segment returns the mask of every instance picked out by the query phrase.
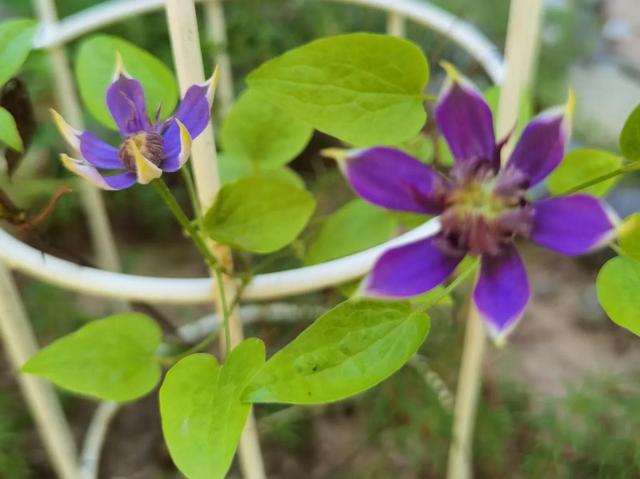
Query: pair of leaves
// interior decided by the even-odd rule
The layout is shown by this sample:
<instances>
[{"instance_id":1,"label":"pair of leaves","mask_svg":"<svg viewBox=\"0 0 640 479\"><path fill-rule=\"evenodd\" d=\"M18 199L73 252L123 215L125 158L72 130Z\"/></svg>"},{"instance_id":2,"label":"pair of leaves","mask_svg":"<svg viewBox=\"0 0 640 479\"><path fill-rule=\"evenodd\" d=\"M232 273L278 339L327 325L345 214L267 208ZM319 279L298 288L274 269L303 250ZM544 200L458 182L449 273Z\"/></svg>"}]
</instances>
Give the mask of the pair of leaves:
<instances>
[{"instance_id":1,"label":"pair of leaves","mask_svg":"<svg viewBox=\"0 0 640 479\"><path fill-rule=\"evenodd\" d=\"M222 366L209 354L196 354L183 359L170 369L160 390L160 404L163 432L172 457L179 469L190 479L222 479L229 469L252 402L314 404L335 401L361 392L377 384L401 367L418 349L429 329L429 319L424 313L414 312L407 303L390 304L364 302L342 304L322 316L296 339L264 363L264 344L256 339L248 339L235 348Z\"/></svg>"},{"instance_id":2,"label":"pair of leaves","mask_svg":"<svg viewBox=\"0 0 640 479\"><path fill-rule=\"evenodd\" d=\"M33 41L36 31L36 22L29 19L16 19L0 24L0 88L8 82L18 71L27 58L32 48ZM0 142L4 143L17 152L21 152L24 146L15 120L7 109L0 107Z\"/></svg>"},{"instance_id":3,"label":"pair of leaves","mask_svg":"<svg viewBox=\"0 0 640 479\"><path fill-rule=\"evenodd\" d=\"M79 49L76 61L75 73L81 96L90 113L101 123L108 128L117 129L105 102L105 93L114 76L117 52L121 55L125 67L130 75L140 81L144 89L147 109L152 115L161 105L164 118L172 113L177 103L178 97L178 91L175 78L171 70L163 63L151 54L127 41L117 37L105 35L95 35L90 37L82 43Z\"/></svg>"},{"instance_id":4,"label":"pair of leaves","mask_svg":"<svg viewBox=\"0 0 640 479\"><path fill-rule=\"evenodd\" d=\"M430 320L426 314L414 311L408 303L346 302L326 313L297 338L264 364L264 345L257 339L247 340L234 349L221 367L212 355L202 354L191 355L176 363L167 374L160 390L160 405L163 430L171 455L179 469L190 478L223 478L229 468L252 402L270 402L312 404L334 401L359 393L377 384L401 367L419 348L428 332ZM161 371L155 352L160 344L161 331L149 317L135 313L126 313L96 321L44 348L23 367L24 371L45 377L59 386L82 394L118 401L128 401L146 394L157 385Z\"/></svg>"}]
</instances>

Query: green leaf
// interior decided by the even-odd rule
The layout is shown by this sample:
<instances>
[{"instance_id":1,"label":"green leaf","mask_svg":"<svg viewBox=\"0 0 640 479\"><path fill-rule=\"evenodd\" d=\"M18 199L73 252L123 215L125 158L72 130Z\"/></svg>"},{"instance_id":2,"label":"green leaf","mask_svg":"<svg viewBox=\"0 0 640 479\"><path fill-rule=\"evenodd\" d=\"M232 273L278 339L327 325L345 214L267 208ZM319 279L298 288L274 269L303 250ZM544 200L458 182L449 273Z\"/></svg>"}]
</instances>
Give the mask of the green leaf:
<instances>
[{"instance_id":1,"label":"green leaf","mask_svg":"<svg viewBox=\"0 0 640 479\"><path fill-rule=\"evenodd\" d=\"M169 370L161 387L159 398L163 433L172 458L179 470L190 479L223 479L230 466L251 406L241 400L241 393L255 374L264 363L264 345L259 339L248 339L235 348L221 368L213 356L206 354L195 354L182 359Z\"/></svg>"},{"instance_id":2,"label":"green leaf","mask_svg":"<svg viewBox=\"0 0 640 479\"><path fill-rule=\"evenodd\" d=\"M439 155L439 160L440 164L446 167L450 167L454 165L455 161L452 153L445 139L442 136L438 138L437 146L437 150Z\"/></svg>"},{"instance_id":3,"label":"green leaf","mask_svg":"<svg viewBox=\"0 0 640 479\"><path fill-rule=\"evenodd\" d=\"M125 68L131 76L140 81L144 89L147 109L150 115L154 115L158 107L162 107L163 118L173 113L178 99L178 91L174 75L169 68L154 56L142 49L120 38L106 35L94 35L82 43L78 52L75 72L81 96L90 113L99 121L108 128L117 129L107 107L105 97L106 91L113 78L116 62L116 51L121 55Z\"/></svg>"},{"instance_id":4,"label":"green leaf","mask_svg":"<svg viewBox=\"0 0 640 479\"><path fill-rule=\"evenodd\" d=\"M145 395L153 389L160 379L161 369L155 354L162 337L161 331L154 321L145 315L137 313L122 313L91 322L77 331L54 342L40 351L21 368L25 372L45 377L54 384L77 393L115 401L129 401Z\"/></svg>"},{"instance_id":5,"label":"green leaf","mask_svg":"<svg viewBox=\"0 0 640 479\"><path fill-rule=\"evenodd\" d=\"M364 301L342 303L322 316L293 341L273 356L251 382L243 396L252 402L308 404L324 403L339 400L371 388L395 372L418 350L429 330L429 318L425 313L414 311L407 302L389 303Z\"/></svg>"},{"instance_id":6,"label":"green leaf","mask_svg":"<svg viewBox=\"0 0 640 479\"><path fill-rule=\"evenodd\" d=\"M283 166L272 168L258 169L258 165L241 158L236 158L224 152L218 154L218 166L222 185L228 184L248 176L259 176L277 179L287 182L293 186L303 189L305 186L304 179L289 167Z\"/></svg>"},{"instance_id":7,"label":"green leaf","mask_svg":"<svg viewBox=\"0 0 640 479\"><path fill-rule=\"evenodd\" d=\"M640 335L640 262L626 257L617 257L608 261L599 272L596 283L597 295L600 303L607 314L613 322L637 335Z\"/></svg>"},{"instance_id":8,"label":"green leaf","mask_svg":"<svg viewBox=\"0 0 640 479\"><path fill-rule=\"evenodd\" d=\"M391 238L398 223L393 214L359 199L354 199L338 210L326 221L318 234L309 246L304 259L305 264L310 265L334 259L364 250L379 244Z\"/></svg>"},{"instance_id":9,"label":"green leaf","mask_svg":"<svg viewBox=\"0 0 640 479\"><path fill-rule=\"evenodd\" d=\"M626 121L621 132L619 141L620 143L620 151L625 158L632 161L640 160L640 105L638 105L632 112Z\"/></svg>"},{"instance_id":10,"label":"green leaf","mask_svg":"<svg viewBox=\"0 0 640 479\"><path fill-rule=\"evenodd\" d=\"M315 201L310 193L280 179L251 176L222 187L213 205L205 215L204 226L210 237L220 243L257 253L267 253L275 251L292 242L304 228L315 209Z\"/></svg>"},{"instance_id":11,"label":"green leaf","mask_svg":"<svg viewBox=\"0 0 640 479\"><path fill-rule=\"evenodd\" d=\"M278 167L284 165L299 155L309 141L313 132L312 128L307 124L298 120L281 109L265 100L259 92L252 90L248 90L240 97L224 120L220 133L220 141L225 151L234 157L241 158L257 163L263 167Z\"/></svg>"},{"instance_id":12,"label":"green leaf","mask_svg":"<svg viewBox=\"0 0 640 479\"><path fill-rule=\"evenodd\" d=\"M23 144L14 119L10 113L4 108L0 107L0 142L4 143L13 149L19 152L23 152Z\"/></svg>"},{"instance_id":13,"label":"green leaf","mask_svg":"<svg viewBox=\"0 0 640 479\"><path fill-rule=\"evenodd\" d=\"M29 19L16 19L0 23L0 87L2 87L11 77L15 75L27 58L32 48L33 41L36 31L36 21Z\"/></svg>"},{"instance_id":14,"label":"green leaf","mask_svg":"<svg viewBox=\"0 0 640 479\"><path fill-rule=\"evenodd\" d=\"M426 164L432 163L434 154L433 140L421 132L413 138L405 141L395 147L399 149Z\"/></svg>"},{"instance_id":15,"label":"green leaf","mask_svg":"<svg viewBox=\"0 0 640 479\"><path fill-rule=\"evenodd\" d=\"M567 154L558 167L549 175L547 186L553 195L563 194L575 187L621 168L622 158L605 151L592 149L577 149ZM603 196L617 181L618 177L614 177L581 190L581 192L597 196Z\"/></svg>"},{"instance_id":16,"label":"green leaf","mask_svg":"<svg viewBox=\"0 0 640 479\"><path fill-rule=\"evenodd\" d=\"M634 259L640 261L640 213L634 213L627 217L619 229L619 242L624 254L629 256Z\"/></svg>"},{"instance_id":17,"label":"green leaf","mask_svg":"<svg viewBox=\"0 0 640 479\"><path fill-rule=\"evenodd\" d=\"M249 75L246 82L272 102L320 131L357 146L394 145L415 136L426 121L423 92L428 80L429 70L426 58L416 45L406 40L390 36L366 33L354 33L320 39L299 47L265 63Z\"/></svg>"}]
</instances>

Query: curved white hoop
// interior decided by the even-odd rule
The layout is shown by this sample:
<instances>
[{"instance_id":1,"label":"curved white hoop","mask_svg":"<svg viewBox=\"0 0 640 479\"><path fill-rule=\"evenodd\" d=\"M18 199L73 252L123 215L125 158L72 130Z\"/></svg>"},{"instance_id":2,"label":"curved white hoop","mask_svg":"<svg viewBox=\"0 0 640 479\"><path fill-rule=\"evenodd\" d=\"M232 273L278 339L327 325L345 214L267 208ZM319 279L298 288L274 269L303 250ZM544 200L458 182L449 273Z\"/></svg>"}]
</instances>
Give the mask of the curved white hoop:
<instances>
[{"instance_id":1,"label":"curved white hoop","mask_svg":"<svg viewBox=\"0 0 640 479\"><path fill-rule=\"evenodd\" d=\"M414 0L395 0L391 3L387 0L322 0L342 3L357 4L400 15L450 38L464 49L481 64L494 83L500 84L504 77L504 67L502 57L497 48L475 27L446 11L431 4L418 2ZM78 13L69 16L55 24L42 25L34 43L35 48L49 48L63 44L87 33L126 18L160 9L164 4L164 0L112 0L86 9Z\"/></svg>"},{"instance_id":2,"label":"curved white hoop","mask_svg":"<svg viewBox=\"0 0 640 479\"><path fill-rule=\"evenodd\" d=\"M161 303L182 304L211 303L212 278L160 278L111 272L79 265L44 253L18 240L0 228L0 260L10 268L28 274L33 277L79 292L99 296ZM379 255L389 247L396 246L435 234L440 228L439 219L433 218L422 225L388 242L362 252L339 259L312 266L272 273L256 275L244 291L243 298L249 300L263 300L298 294L331 286L354 279L367 273Z\"/></svg>"},{"instance_id":3,"label":"curved white hoop","mask_svg":"<svg viewBox=\"0 0 640 479\"><path fill-rule=\"evenodd\" d=\"M207 303L211 301L212 280L208 278L162 278L118 273L80 266L74 263L42 253L0 230L0 259L10 268L75 291L106 297L177 304ZM262 300L307 292L345 282L366 274L380 254L388 248L434 234L439 230L439 220L432 219L416 229L374 248L340 259L313 266L256 276L244 291L243 297L248 300ZM323 0L344 3L352 3L395 13L449 37L470 53L483 67L496 84L502 81L505 68L500 54L495 46L474 27L445 11L430 4L409 0ZM36 47L47 48L65 43L81 35L128 17L160 9L164 4L163 0L112 0L72 15L56 24L43 24L35 42Z\"/></svg>"}]
</instances>

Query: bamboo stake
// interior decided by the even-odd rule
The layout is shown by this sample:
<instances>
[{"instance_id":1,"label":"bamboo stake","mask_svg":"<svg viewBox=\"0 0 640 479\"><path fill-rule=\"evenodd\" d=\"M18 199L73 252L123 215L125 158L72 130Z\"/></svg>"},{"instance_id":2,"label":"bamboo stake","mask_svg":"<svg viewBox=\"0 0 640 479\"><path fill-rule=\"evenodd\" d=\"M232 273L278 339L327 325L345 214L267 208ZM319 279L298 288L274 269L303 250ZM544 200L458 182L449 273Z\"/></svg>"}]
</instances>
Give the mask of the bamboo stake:
<instances>
[{"instance_id":1,"label":"bamboo stake","mask_svg":"<svg viewBox=\"0 0 640 479\"><path fill-rule=\"evenodd\" d=\"M53 467L61 479L76 479L76 451L74 439L57 397L49 383L30 375L17 373L16 378L20 386ZM0 332L4 343L4 347L11 362L13 369L17 371L27 360L37 352L37 344L17 289L10 272L4 265L0 263Z\"/></svg>"},{"instance_id":2,"label":"bamboo stake","mask_svg":"<svg viewBox=\"0 0 640 479\"><path fill-rule=\"evenodd\" d=\"M395 11L390 11L387 16L387 33L390 35L403 38L406 34L406 18L402 15Z\"/></svg>"},{"instance_id":3,"label":"bamboo stake","mask_svg":"<svg viewBox=\"0 0 640 479\"><path fill-rule=\"evenodd\" d=\"M190 85L204 81L204 76L194 0L166 0L166 10L175 66L182 95ZM192 163L199 200L204 211L210 207L220 186L217 164L217 156L211 123L204 132L192 144ZM266 478L254 417L250 413L240 441L239 456L244 475L249 479L262 479ZM231 313L229 320L232 347L243 340L242 324L236 307ZM230 249L219 245L212 244L215 253L225 266L229 272L233 267ZM225 277L225 293L228 305L232 302L237 292L237 286L233 278ZM216 301L219 315L221 301Z\"/></svg>"},{"instance_id":4,"label":"bamboo stake","mask_svg":"<svg viewBox=\"0 0 640 479\"><path fill-rule=\"evenodd\" d=\"M470 479L472 475L472 454L473 432L478 398L480 390L483 359L486 348L486 331L479 314L471 302L468 314L466 331L455 405L452 441L450 446L447 479ZM506 72L505 81L501 89L501 96L498 109L497 126L498 139L504 137L516 123L520 100L531 79L539 33L542 10L542 0L512 0L510 10L505 54ZM509 147L506 147L502 160L508 159Z\"/></svg>"},{"instance_id":5,"label":"bamboo stake","mask_svg":"<svg viewBox=\"0 0 640 479\"><path fill-rule=\"evenodd\" d=\"M214 59L220 75L216 96L219 100L219 108L218 112L220 117L224 117L233 104L234 98L234 92L232 72L230 58L227 49L227 38L225 20L222 0L207 0L205 4L205 15L208 38L214 43L215 49Z\"/></svg>"}]
</instances>

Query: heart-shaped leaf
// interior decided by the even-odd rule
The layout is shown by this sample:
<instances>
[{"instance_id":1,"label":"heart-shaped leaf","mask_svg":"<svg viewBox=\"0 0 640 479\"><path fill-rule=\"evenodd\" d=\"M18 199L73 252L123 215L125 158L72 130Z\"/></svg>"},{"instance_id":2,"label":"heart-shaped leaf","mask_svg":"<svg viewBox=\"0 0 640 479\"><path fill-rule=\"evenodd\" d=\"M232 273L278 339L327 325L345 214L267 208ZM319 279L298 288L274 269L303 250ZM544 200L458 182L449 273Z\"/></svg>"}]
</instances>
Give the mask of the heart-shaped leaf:
<instances>
[{"instance_id":1,"label":"heart-shaped leaf","mask_svg":"<svg viewBox=\"0 0 640 479\"><path fill-rule=\"evenodd\" d=\"M387 303L369 301L342 303L322 316L293 341L275 354L257 374L245 392L244 397L253 402L272 403L316 404L339 400L361 392L374 386L399 369L418 349L423 342L429 330L429 317L423 312L414 311L407 302Z\"/></svg>"},{"instance_id":2,"label":"heart-shaped leaf","mask_svg":"<svg viewBox=\"0 0 640 479\"><path fill-rule=\"evenodd\" d=\"M248 339L236 347L227 358L224 366L220 366L212 355L204 354L194 354L183 359L173 366L166 376L160 391L160 409L164 436L173 460L182 473L191 479L223 479L230 466L251 406L241 400L241 392L264 363L264 346L260 340Z\"/></svg>"},{"instance_id":3,"label":"heart-shaped leaf","mask_svg":"<svg viewBox=\"0 0 640 479\"><path fill-rule=\"evenodd\" d=\"M36 31L36 21L29 19L14 19L0 24L0 87L4 85L20 68L28 56L32 48L33 41Z\"/></svg>"},{"instance_id":4,"label":"heart-shaped leaf","mask_svg":"<svg viewBox=\"0 0 640 479\"><path fill-rule=\"evenodd\" d=\"M598 299L603 308L612 321L635 334L640 336L640 262L628 257L617 257L608 261L599 272L596 283Z\"/></svg>"},{"instance_id":5,"label":"heart-shaped leaf","mask_svg":"<svg viewBox=\"0 0 640 479\"><path fill-rule=\"evenodd\" d=\"M429 71L427 60L419 48L409 41L391 36L366 33L354 33L320 39L289 51L265 63L249 75L246 82L274 104L321 131L356 146L394 145L414 137L426 122L423 91L428 81Z\"/></svg>"},{"instance_id":6,"label":"heart-shaped leaf","mask_svg":"<svg viewBox=\"0 0 640 479\"><path fill-rule=\"evenodd\" d=\"M284 247L295 239L304 228L311 216L315 207L315 199L306 191L291 185L288 181L260 176L251 176L222 187L216 198L214 203L205 216L204 225L209 236L220 243L258 253L269 253Z\"/></svg>"},{"instance_id":7,"label":"heart-shaped leaf","mask_svg":"<svg viewBox=\"0 0 640 479\"><path fill-rule=\"evenodd\" d=\"M81 96L90 113L105 126L116 130L116 126L107 107L105 97L106 91L113 78L116 64L116 54L120 53L125 68L131 76L140 81L144 89L147 109L150 115L154 115L158 107L162 107L161 113L163 118L173 113L178 99L177 86L174 75L167 66L151 54L127 41L117 37L105 35L93 35L81 44L77 57L75 72Z\"/></svg>"},{"instance_id":8,"label":"heart-shaped leaf","mask_svg":"<svg viewBox=\"0 0 640 479\"><path fill-rule=\"evenodd\" d=\"M261 171L265 169L280 167L292 160L302 151L311 138L313 130L309 125L299 120L275 105L266 101L262 95L256 91L250 89L239 98L224 120L220 132L220 141L225 152L236 158L246 159L254 164L256 170Z\"/></svg>"}]
</instances>

